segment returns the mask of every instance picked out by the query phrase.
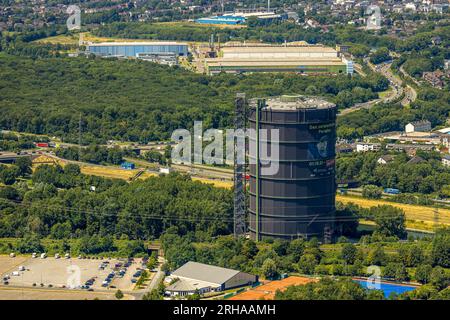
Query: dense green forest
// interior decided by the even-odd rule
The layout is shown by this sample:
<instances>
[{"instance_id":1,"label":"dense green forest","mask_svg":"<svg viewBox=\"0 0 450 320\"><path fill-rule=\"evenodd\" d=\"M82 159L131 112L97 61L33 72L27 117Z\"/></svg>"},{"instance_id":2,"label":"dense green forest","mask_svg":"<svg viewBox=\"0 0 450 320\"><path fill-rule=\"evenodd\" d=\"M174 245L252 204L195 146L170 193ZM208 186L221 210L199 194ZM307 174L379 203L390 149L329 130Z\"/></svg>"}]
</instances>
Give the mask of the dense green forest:
<instances>
[{"instance_id":1,"label":"dense green forest","mask_svg":"<svg viewBox=\"0 0 450 320\"><path fill-rule=\"evenodd\" d=\"M120 164L124 161L123 158L126 155L130 155L131 153L118 147L109 148L97 145L91 145L86 148L71 147L65 148L57 148L55 152L56 156L61 158L75 161L79 161L97 164L111 164L116 165Z\"/></svg>"},{"instance_id":2,"label":"dense green forest","mask_svg":"<svg viewBox=\"0 0 450 320\"><path fill-rule=\"evenodd\" d=\"M12 133L8 133L0 132L0 151L13 151L18 152L24 149L30 149L35 148L34 142L49 142L49 138L44 136L26 135L19 135Z\"/></svg>"},{"instance_id":3,"label":"dense green forest","mask_svg":"<svg viewBox=\"0 0 450 320\"><path fill-rule=\"evenodd\" d=\"M431 291L427 299L443 294L448 296L448 290L442 292L450 282L449 266L450 262L448 255L450 242L448 230L440 231L434 239L423 239L415 241L400 242L394 237L365 236L357 243L350 243L342 237L337 245L320 245L315 238L308 241L300 239L290 241L276 240L269 240L257 243L251 240L235 239L229 236L222 236L212 241L198 238L192 233L180 237L176 228L171 228L161 237L166 259L168 263L164 268L171 271L188 261L196 261L236 269L255 274L274 280L284 273L296 273L321 276L367 276L367 266L374 265L380 266L383 277L399 281L414 280L427 285L424 290ZM292 294L300 289L290 289L283 299L292 299ZM419 298L411 293L398 298L406 299ZM380 295L375 293L369 293L372 298L381 299ZM322 280L321 284L331 285L327 280ZM309 285L313 288L303 287L307 290L317 287L317 285ZM359 285L352 289L362 290ZM368 299L365 293L361 298ZM313 299L309 292L308 299ZM333 294L336 299L340 294ZM345 290L341 294L346 296Z\"/></svg>"},{"instance_id":4,"label":"dense green forest","mask_svg":"<svg viewBox=\"0 0 450 320\"><path fill-rule=\"evenodd\" d=\"M379 152L365 152L348 155L342 155L337 158L336 165L336 177L338 181L356 180L363 185L376 185L383 188L396 188L405 193L435 194L440 197L448 197L450 189L450 172L442 165L440 153L434 152L423 152L419 151L416 155L424 160L419 163L407 163L411 159L404 153L390 152L394 157L393 161L386 164L378 164L377 160L386 153L383 151Z\"/></svg>"},{"instance_id":5,"label":"dense green forest","mask_svg":"<svg viewBox=\"0 0 450 320\"><path fill-rule=\"evenodd\" d=\"M30 175L29 163L20 163L11 167L0 166L0 178L15 176L16 180L9 181L10 186L0 188L0 237L23 237L30 234L58 239L96 235L100 237L110 236L137 240L158 238L164 230L172 225L177 225L180 230L198 231L210 237L222 234L229 234L232 229L232 195L231 191L191 181L189 177L175 174L138 181L128 184L123 181L107 179L80 174L80 168L75 165L67 165L63 168L45 165L39 167L31 176L32 182L31 186L17 177ZM90 191L92 185L96 187L95 192Z\"/></svg>"},{"instance_id":6,"label":"dense green forest","mask_svg":"<svg viewBox=\"0 0 450 320\"><path fill-rule=\"evenodd\" d=\"M381 300L385 299L381 291L375 290L365 290L355 282L348 278L340 279L323 278L317 283L311 283L301 286L294 286L288 287L284 292L278 291L275 296L275 300ZM450 289L448 288L441 290L433 284L422 286L415 290L398 295L392 294L388 299L395 300L450 300ZM433 277L435 283L439 283L440 277L440 272L436 271Z\"/></svg>"},{"instance_id":7,"label":"dense green forest","mask_svg":"<svg viewBox=\"0 0 450 320\"><path fill-rule=\"evenodd\" d=\"M79 131L77 117L82 116L83 143L104 142L109 139L126 140L144 142L169 138L172 131L177 128L190 128L194 120L203 120L206 126L227 127L231 124L233 101L236 92L245 92L250 97L297 93L321 95L343 108L376 98L377 94L388 87L388 80L372 73L368 78L339 76L334 78L318 77L303 77L285 74L263 74L242 76L222 75L211 77L193 74L178 68L171 68L138 61L107 61L99 59L70 59L58 57L61 47L38 44L30 41L65 32L57 28L50 29L4 37L2 43L5 51L12 55L0 55L0 99L4 116L0 120L0 124L3 128L36 133L49 133L63 137L67 141L76 142L75 133ZM264 40L271 42L284 41L286 35L298 37L290 40L308 40L304 33L312 33L311 37L318 37L316 41L328 44L339 43L351 43L354 53L368 54L370 47L380 47L407 53L410 59L434 57L427 68L434 69L442 64L442 58L449 56L443 48L448 45L448 26L427 24L418 29L417 34L404 40L369 33L349 27L337 27L326 34L318 30L303 29L290 23L284 23L263 28L275 38ZM368 110L360 110L339 118L338 137L351 139L374 133L402 129L407 122L420 119L429 119L434 126L443 124L450 111L450 94L444 90L426 88L419 90L418 99L408 110L397 105L378 105ZM202 26L165 26L158 24L123 23L106 25L98 30L99 34L106 35L138 37L133 33L126 35L116 33L100 34L105 30L116 27L125 31L142 28L142 35L157 35L161 39L169 39L178 36L188 41L190 37L209 35ZM243 39L261 38L260 29L256 26L238 30L226 29L220 31L228 33L239 32L244 33ZM442 46L430 48L432 35L442 37ZM406 68L415 63L402 59L395 63L396 67L404 63ZM232 34L233 39L240 39L238 34Z\"/></svg>"},{"instance_id":8,"label":"dense green forest","mask_svg":"<svg viewBox=\"0 0 450 320\"><path fill-rule=\"evenodd\" d=\"M33 59L2 54L0 58L0 106L2 114L0 124L2 128L23 132L51 134L62 137L66 141L78 142L80 115L82 119L82 143L103 142L112 139L144 142L169 138L173 130L180 128L190 128L195 120L203 120L205 127L231 127L234 97L237 92L246 92L249 98L294 93L321 95L337 104L342 108L374 98L388 86L387 80L379 75L373 74L366 78L341 76L333 77L302 77L292 74L263 74L243 76L223 75L211 77L191 73L180 68L163 66L141 61L119 61L96 58L57 58Z\"/></svg>"},{"instance_id":9,"label":"dense green forest","mask_svg":"<svg viewBox=\"0 0 450 320\"><path fill-rule=\"evenodd\" d=\"M433 127L440 125L445 125L447 119L450 113L450 91L442 90L425 87L418 89L418 95L416 101L412 102L411 106L403 107L398 104L380 104L376 105L369 110L365 109L359 110L338 118L338 128L337 133L339 137L349 139L361 138L366 135L391 131L403 131L406 124L412 121L425 119L430 121Z\"/></svg>"},{"instance_id":10,"label":"dense green forest","mask_svg":"<svg viewBox=\"0 0 450 320\"><path fill-rule=\"evenodd\" d=\"M450 59L450 49L443 47L442 48L435 46L420 51L416 51L406 54L401 57L397 63L397 65L403 65L405 71L410 75L416 77L421 77L423 72L431 71L435 71L437 69L442 69L444 66L444 60Z\"/></svg>"}]
</instances>

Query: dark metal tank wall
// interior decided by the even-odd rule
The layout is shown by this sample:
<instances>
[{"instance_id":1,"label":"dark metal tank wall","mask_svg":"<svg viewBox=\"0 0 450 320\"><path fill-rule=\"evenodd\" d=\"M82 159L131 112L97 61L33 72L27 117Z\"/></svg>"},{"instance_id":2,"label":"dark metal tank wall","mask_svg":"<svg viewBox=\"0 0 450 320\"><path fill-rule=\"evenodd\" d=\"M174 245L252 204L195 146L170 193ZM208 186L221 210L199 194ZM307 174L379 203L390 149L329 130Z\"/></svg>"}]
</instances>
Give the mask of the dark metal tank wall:
<instances>
[{"instance_id":1,"label":"dark metal tank wall","mask_svg":"<svg viewBox=\"0 0 450 320\"><path fill-rule=\"evenodd\" d=\"M335 209L335 173L336 107L313 109L275 109L265 108L260 111L260 129L279 129L279 171L273 175L259 175L259 238L270 237L291 239L301 236L311 237L316 236L321 238L327 228L333 228ZM256 239L256 165L250 163L249 168L250 174L249 225L252 238ZM256 109L251 108L249 118L250 128L255 129ZM249 157L255 159L256 154L251 151ZM260 152L260 160L265 160Z\"/></svg>"}]
</instances>

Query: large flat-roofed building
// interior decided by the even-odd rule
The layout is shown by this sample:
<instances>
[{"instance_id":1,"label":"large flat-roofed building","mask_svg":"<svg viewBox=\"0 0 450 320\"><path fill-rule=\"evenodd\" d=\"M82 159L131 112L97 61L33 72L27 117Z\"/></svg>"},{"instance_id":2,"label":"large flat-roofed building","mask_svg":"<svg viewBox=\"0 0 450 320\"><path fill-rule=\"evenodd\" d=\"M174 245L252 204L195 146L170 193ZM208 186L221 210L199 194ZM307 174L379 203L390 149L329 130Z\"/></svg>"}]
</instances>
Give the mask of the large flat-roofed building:
<instances>
[{"instance_id":1,"label":"large flat-roofed building","mask_svg":"<svg viewBox=\"0 0 450 320\"><path fill-rule=\"evenodd\" d=\"M160 53L162 54L173 53L179 56L188 56L188 43L170 42L105 42L103 43L93 43L87 45L86 52L102 56L120 57L138 57L139 54L148 53L156 54Z\"/></svg>"},{"instance_id":2,"label":"large flat-roofed building","mask_svg":"<svg viewBox=\"0 0 450 320\"><path fill-rule=\"evenodd\" d=\"M272 45L251 45L247 46L235 46L222 48L223 59L282 59L289 58L287 59L310 58L312 59L317 58L338 58L338 54L336 50L330 47L326 47L321 45L280 45L276 46Z\"/></svg>"},{"instance_id":3,"label":"large flat-roofed building","mask_svg":"<svg viewBox=\"0 0 450 320\"><path fill-rule=\"evenodd\" d=\"M206 24L222 24L233 25L244 24L246 20L244 17L235 16L229 15L224 15L222 16L217 16L202 18L197 19L195 23Z\"/></svg>"},{"instance_id":4,"label":"large flat-roofed building","mask_svg":"<svg viewBox=\"0 0 450 320\"><path fill-rule=\"evenodd\" d=\"M242 12L227 13L220 15L208 17L200 18L195 20L196 23L205 24L211 24L234 25L241 25L246 23L248 18L255 18L261 21L265 21L269 22L285 20L289 17L286 13L278 14L272 11L268 11L260 12L256 11L246 12L242 11Z\"/></svg>"},{"instance_id":5,"label":"large flat-roofed building","mask_svg":"<svg viewBox=\"0 0 450 320\"><path fill-rule=\"evenodd\" d=\"M206 69L209 74L216 74L221 72L230 73L261 72L288 72L311 73L352 73L353 70L351 61L343 61L335 49L321 45L313 45L292 43L283 45L263 45L259 44L226 46L222 48L218 58L205 59Z\"/></svg>"},{"instance_id":6,"label":"large flat-roofed building","mask_svg":"<svg viewBox=\"0 0 450 320\"><path fill-rule=\"evenodd\" d=\"M235 270L190 261L173 272L170 276L172 283L165 289L167 294L174 296L185 296L198 292L201 294L213 291L223 291L232 288L240 287L254 283L258 281L258 277L250 274Z\"/></svg>"}]
</instances>

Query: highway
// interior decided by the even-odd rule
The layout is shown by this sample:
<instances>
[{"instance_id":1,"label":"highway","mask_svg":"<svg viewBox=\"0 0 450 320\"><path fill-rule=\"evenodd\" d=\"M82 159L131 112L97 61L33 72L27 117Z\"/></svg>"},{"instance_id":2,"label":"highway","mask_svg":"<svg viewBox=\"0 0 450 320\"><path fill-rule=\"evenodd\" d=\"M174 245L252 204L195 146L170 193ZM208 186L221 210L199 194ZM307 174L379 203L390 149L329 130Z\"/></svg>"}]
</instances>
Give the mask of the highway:
<instances>
[{"instance_id":1,"label":"highway","mask_svg":"<svg viewBox=\"0 0 450 320\"><path fill-rule=\"evenodd\" d=\"M417 93L415 89L409 85L407 83L405 90L405 96L403 100L402 101L402 105L409 105L410 103L415 101L417 97ZM421 84L415 79L408 74L403 68L403 66L402 65L399 69L402 74L407 78L412 80L416 85L420 86Z\"/></svg>"},{"instance_id":2,"label":"highway","mask_svg":"<svg viewBox=\"0 0 450 320\"><path fill-rule=\"evenodd\" d=\"M337 115L340 116L362 109L368 109L380 103L389 103L398 99L403 96L402 100L399 102L404 106L408 106L417 99L417 92L413 87L407 84L404 84L403 80L394 74L391 70L392 62L388 63L383 63L378 65L374 65L365 57L364 61L373 71L379 73L388 79L390 83L390 91L384 97L376 99L363 103L357 104L349 108L343 110ZM406 77L411 79L417 85L421 85L418 81L405 72L401 66L399 71ZM366 76L359 64L355 64L355 70L364 77Z\"/></svg>"}]
</instances>

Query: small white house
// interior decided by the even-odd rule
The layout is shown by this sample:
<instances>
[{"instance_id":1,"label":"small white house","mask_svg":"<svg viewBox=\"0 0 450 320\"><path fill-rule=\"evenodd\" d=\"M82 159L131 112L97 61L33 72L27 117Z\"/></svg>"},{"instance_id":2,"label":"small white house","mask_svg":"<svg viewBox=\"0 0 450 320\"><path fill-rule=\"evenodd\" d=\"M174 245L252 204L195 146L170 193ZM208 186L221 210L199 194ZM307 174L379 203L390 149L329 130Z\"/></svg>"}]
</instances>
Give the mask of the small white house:
<instances>
[{"instance_id":1,"label":"small white house","mask_svg":"<svg viewBox=\"0 0 450 320\"><path fill-rule=\"evenodd\" d=\"M416 12L416 5L413 3L409 3L405 4L405 10L409 10L413 12Z\"/></svg>"},{"instance_id":2,"label":"small white house","mask_svg":"<svg viewBox=\"0 0 450 320\"><path fill-rule=\"evenodd\" d=\"M385 165L393 161L394 159L395 158L391 155L384 155L380 157L377 161L378 165L379 164Z\"/></svg>"},{"instance_id":3,"label":"small white house","mask_svg":"<svg viewBox=\"0 0 450 320\"><path fill-rule=\"evenodd\" d=\"M421 121L416 121L408 123L405 127L405 133L422 132L427 132L431 131L431 123L427 120L419 120Z\"/></svg>"},{"instance_id":4,"label":"small white house","mask_svg":"<svg viewBox=\"0 0 450 320\"><path fill-rule=\"evenodd\" d=\"M235 270L190 261L173 272L170 277L172 284L165 289L165 293L173 297L176 296L186 296L194 294L196 292L202 294L213 291L219 292L234 288L250 285L258 281L258 277L250 274Z\"/></svg>"},{"instance_id":5,"label":"small white house","mask_svg":"<svg viewBox=\"0 0 450 320\"><path fill-rule=\"evenodd\" d=\"M450 167L450 155L445 155L442 159L441 161L444 166Z\"/></svg>"},{"instance_id":6,"label":"small white house","mask_svg":"<svg viewBox=\"0 0 450 320\"><path fill-rule=\"evenodd\" d=\"M160 168L159 172L162 174L168 174L172 172L172 169L168 167L166 168Z\"/></svg>"},{"instance_id":7,"label":"small white house","mask_svg":"<svg viewBox=\"0 0 450 320\"><path fill-rule=\"evenodd\" d=\"M380 150L381 148L381 144L377 143L357 143L356 146L356 151L359 152L376 151Z\"/></svg>"}]
</instances>

